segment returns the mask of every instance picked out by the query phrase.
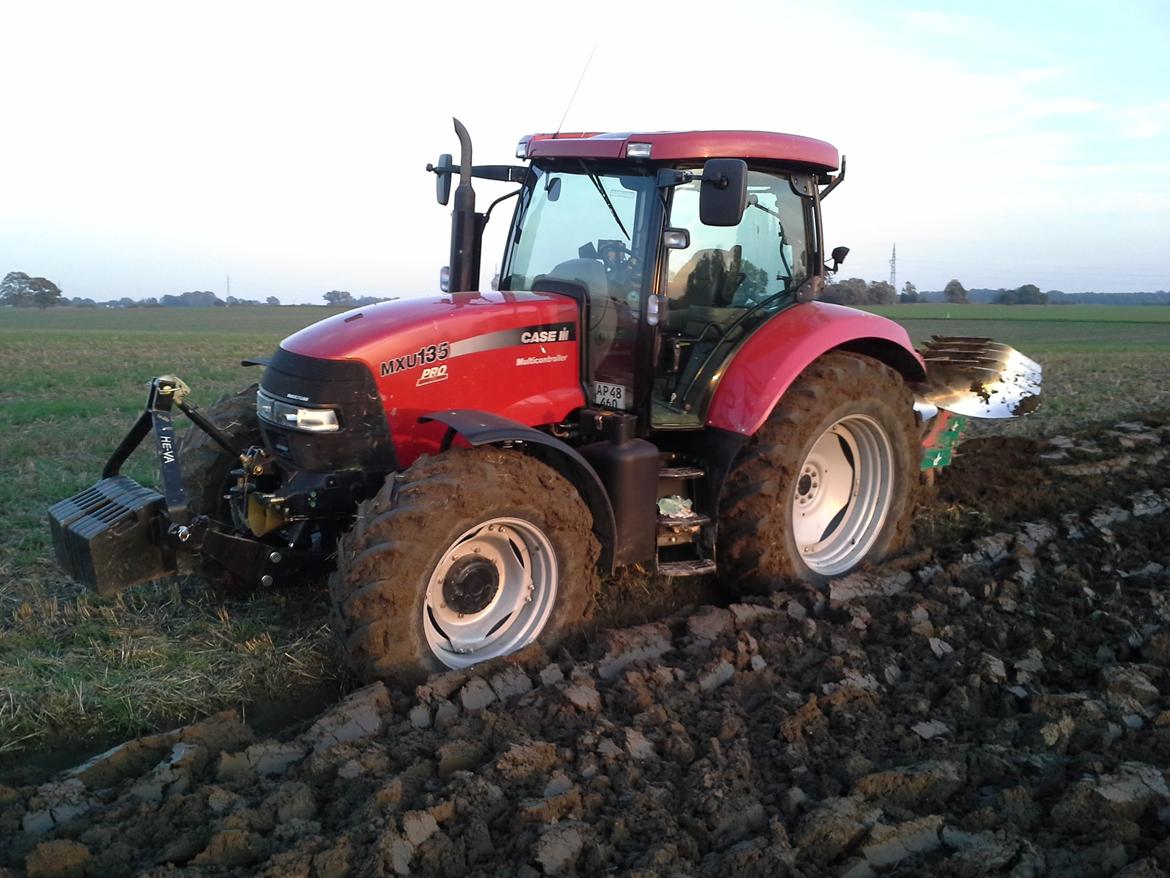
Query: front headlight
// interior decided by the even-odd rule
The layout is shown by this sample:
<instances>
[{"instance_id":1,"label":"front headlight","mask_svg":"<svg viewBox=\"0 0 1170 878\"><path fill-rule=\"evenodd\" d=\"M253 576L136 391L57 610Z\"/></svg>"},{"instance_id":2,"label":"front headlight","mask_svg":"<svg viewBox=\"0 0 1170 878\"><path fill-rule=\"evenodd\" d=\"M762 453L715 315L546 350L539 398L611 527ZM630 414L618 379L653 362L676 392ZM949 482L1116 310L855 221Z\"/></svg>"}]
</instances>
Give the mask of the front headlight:
<instances>
[{"instance_id":1,"label":"front headlight","mask_svg":"<svg viewBox=\"0 0 1170 878\"><path fill-rule=\"evenodd\" d=\"M275 425L307 432L320 433L337 432L340 428L336 411L329 409L316 409L297 406L272 397L262 391L257 392L257 414L259 418Z\"/></svg>"}]
</instances>

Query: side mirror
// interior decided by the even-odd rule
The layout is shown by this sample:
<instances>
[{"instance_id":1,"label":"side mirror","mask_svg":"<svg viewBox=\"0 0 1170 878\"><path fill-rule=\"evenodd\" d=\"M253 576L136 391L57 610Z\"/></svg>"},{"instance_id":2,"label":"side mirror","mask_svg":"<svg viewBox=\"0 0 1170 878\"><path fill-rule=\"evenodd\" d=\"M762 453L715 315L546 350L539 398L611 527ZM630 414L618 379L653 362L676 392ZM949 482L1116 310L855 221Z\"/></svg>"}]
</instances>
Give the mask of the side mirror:
<instances>
[{"instance_id":1,"label":"side mirror","mask_svg":"<svg viewBox=\"0 0 1170 878\"><path fill-rule=\"evenodd\" d=\"M711 226L734 226L739 224L747 204L747 163L739 159L710 159L704 165L700 193L700 219L703 224Z\"/></svg>"},{"instance_id":2,"label":"side mirror","mask_svg":"<svg viewBox=\"0 0 1170 878\"><path fill-rule=\"evenodd\" d=\"M665 228L663 234L663 244L666 249L679 250L684 250L690 248L690 238L688 229L678 228Z\"/></svg>"},{"instance_id":3,"label":"side mirror","mask_svg":"<svg viewBox=\"0 0 1170 878\"><path fill-rule=\"evenodd\" d=\"M834 273L839 269L840 265L844 262L847 255L850 251L850 248L843 246L837 246L831 252L831 258L833 262L833 266L830 270Z\"/></svg>"},{"instance_id":4,"label":"side mirror","mask_svg":"<svg viewBox=\"0 0 1170 878\"><path fill-rule=\"evenodd\" d=\"M437 174L436 185L436 194L438 203L444 206L448 204L451 190L452 171L454 167L451 154L441 154L437 164L431 168Z\"/></svg>"}]
</instances>

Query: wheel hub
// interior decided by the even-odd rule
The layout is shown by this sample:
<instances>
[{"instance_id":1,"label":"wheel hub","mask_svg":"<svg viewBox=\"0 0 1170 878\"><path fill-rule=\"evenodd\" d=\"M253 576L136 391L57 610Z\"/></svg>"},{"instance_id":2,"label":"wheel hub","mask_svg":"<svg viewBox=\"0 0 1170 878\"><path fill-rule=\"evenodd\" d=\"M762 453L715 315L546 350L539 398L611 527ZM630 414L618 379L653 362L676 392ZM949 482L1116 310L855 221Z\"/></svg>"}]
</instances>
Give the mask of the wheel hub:
<instances>
[{"instance_id":1,"label":"wheel hub","mask_svg":"<svg viewBox=\"0 0 1170 878\"><path fill-rule=\"evenodd\" d=\"M534 523L514 516L487 520L468 529L443 552L427 584L423 620L425 636L433 655L448 668L461 668L523 648L537 638L550 617L556 599L558 570L556 554L547 535Z\"/></svg>"},{"instance_id":2,"label":"wheel hub","mask_svg":"<svg viewBox=\"0 0 1170 878\"><path fill-rule=\"evenodd\" d=\"M816 466L806 462L797 483L796 494L796 503L800 506L807 506L813 503L816 499L821 479L820 472Z\"/></svg>"},{"instance_id":3,"label":"wheel hub","mask_svg":"<svg viewBox=\"0 0 1170 878\"><path fill-rule=\"evenodd\" d=\"M478 613L489 605L499 589L500 581L499 571L491 561L478 555L471 554L455 560L448 571L442 584L442 594L444 602L454 612L464 615Z\"/></svg>"}]
</instances>

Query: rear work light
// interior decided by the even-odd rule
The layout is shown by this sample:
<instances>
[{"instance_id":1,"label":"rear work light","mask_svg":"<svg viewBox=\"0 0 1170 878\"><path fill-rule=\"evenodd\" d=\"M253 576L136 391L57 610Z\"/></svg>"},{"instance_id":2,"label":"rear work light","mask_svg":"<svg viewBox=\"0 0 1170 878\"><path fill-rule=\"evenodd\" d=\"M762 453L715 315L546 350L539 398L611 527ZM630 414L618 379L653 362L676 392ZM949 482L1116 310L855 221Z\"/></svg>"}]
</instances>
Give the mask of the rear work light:
<instances>
[{"instance_id":1,"label":"rear work light","mask_svg":"<svg viewBox=\"0 0 1170 878\"><path fill-rule=\"evenodd\" d=\"M652 148L652 144L646 143L628 143L626 151L626 158L651 158Z\"/></svg>"}]
</instances>

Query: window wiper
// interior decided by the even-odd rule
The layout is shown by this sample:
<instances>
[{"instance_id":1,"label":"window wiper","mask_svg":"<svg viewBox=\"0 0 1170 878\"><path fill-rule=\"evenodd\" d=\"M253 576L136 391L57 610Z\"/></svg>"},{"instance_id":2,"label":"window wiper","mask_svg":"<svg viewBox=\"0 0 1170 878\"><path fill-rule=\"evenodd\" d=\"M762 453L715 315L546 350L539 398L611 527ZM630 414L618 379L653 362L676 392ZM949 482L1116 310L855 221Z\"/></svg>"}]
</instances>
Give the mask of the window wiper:
<instances>
[{"instance_id":1,"label":"window wiper","mask_svg":"<svg viewBox=\"0 0 1170 878\"><path fill-rule=\"evenodd\" d=\"M620 218L610 198L604 188L598 176L595 172L591 171L583 160L579 160L582 169L601 195L616 222L628 242L631 238Z\"/></svg>"}]
</instances>

